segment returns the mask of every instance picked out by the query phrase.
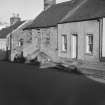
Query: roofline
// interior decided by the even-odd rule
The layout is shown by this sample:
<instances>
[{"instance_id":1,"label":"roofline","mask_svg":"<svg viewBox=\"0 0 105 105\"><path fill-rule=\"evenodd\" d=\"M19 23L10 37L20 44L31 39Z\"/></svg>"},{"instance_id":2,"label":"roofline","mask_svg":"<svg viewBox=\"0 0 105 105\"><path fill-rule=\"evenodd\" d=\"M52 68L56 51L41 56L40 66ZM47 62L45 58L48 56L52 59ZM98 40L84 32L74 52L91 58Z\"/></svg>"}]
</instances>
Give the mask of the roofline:
<instances>
[{"instance_id":1,"label":"roofline","mask_svg":"<svg viewBox=\"0 0 105 105\"><path fill-rule=\"evenodd\" d=\"M70 23L75 22L79 22L91 20L97 20L105 17L105 16L101 17L100 17L88 19L83 19L71 21L61 22L56 23L58 24L51 26L47 26L37 27L33 27L22 29L24 30L28 30L35 29L44 28L55 27L59 24Z\"/></svg>"},{"instance_id":2,"label":"roofline","mask_svg":"<svg viewBox=\"0 0 105 105\"><path fill-rule=\"evenodd\" d=\"M48 26L35 27L23 28L23 30L27 30L31 29L42 28L55 27L56 27L58 23L56 25ZM50 8L52 8L54 6L63 5L64 3L68 3L73 1L64 1L66 2L56 3L56 4L51 6ZM40 13L45 12L44 10ZM36 19L39 15L35 18L36 21ZM46 9L46 11L47 11L47 10Z\"/></svg>"},{"instance_id":3,"label":"roofline","mask_svg":"<svg viewBox=\"0 0 105 105\"><path fill-rule=\"evenodd\" d=\"M22 30L24 31L25 30L31 30L33 28L23 28Z\"/></svg>"},{"instance_id":4,"label":"roofline","mask_svg":"<svg viewBox=\"0 0 105 105\"><path fill-rule=\"evenodd\" d=\"M25 28L22 30L29 30L34 29L45 28L56 27L58 25L56 24L57 25L48 26L36 27Z\"/></svg>"},{"instance_id":5,"label":"roofline","mask_svg":"<svg viewBox=\"0 0 105 105\"><path fill-rule=\"evenodd\" d=\"M83 19L71 21L59 22L58 24L70 23L77 22L87 21L90 20L88 21L93 20L98 20L105 17L104 15L104 17L100 17L88 19Z\"/></svg>"}]
</instances>

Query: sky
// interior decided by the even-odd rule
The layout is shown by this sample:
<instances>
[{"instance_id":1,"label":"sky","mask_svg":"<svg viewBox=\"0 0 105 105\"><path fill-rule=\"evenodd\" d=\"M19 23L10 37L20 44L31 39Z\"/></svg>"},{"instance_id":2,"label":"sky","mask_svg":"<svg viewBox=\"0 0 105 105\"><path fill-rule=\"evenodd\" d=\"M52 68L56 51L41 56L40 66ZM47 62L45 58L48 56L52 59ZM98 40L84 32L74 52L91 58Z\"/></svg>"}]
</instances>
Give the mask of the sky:
<instances>
[{"instance_id":1,"label":"sky","mask_svg":"<svg viewBox=\"0 0 105 105\"><path fill-rule=\"evenodd\" d=\"M21 18L22 18L22 20L34 19L43 9L43 0L0 0L0 22L8 22L9 24L9 19L13 14L14 12L15 14L19 13ZM56 0L57 3L63 2L65 1L69 1L67 0Z\"/></svg>"}]
</instances>

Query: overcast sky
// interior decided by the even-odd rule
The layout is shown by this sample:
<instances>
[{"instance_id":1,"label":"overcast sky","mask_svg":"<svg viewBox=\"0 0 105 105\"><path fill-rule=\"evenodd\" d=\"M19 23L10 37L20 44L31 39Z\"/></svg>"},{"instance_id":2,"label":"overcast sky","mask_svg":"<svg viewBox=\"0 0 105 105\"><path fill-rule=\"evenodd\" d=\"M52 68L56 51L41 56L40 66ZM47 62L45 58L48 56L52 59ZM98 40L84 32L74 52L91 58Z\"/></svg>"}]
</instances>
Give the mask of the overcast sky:
<instances>
[{"instance_id":1,"label":"overcast sky","mask_svg":"<svg viewBox=\"0 0 105 105\"><path fill-rule=\"evenodd\" d=\"M9 22L10 15L11 17L13 13L18 13L21 15L19 16L23 18L22 19L26 20L27 19L32 19L36 17L43 9L43 0L0 0L0 21L7 22ZM69 0L57 0L57 3L67 1Z\"/></svg>"}]
</instances>

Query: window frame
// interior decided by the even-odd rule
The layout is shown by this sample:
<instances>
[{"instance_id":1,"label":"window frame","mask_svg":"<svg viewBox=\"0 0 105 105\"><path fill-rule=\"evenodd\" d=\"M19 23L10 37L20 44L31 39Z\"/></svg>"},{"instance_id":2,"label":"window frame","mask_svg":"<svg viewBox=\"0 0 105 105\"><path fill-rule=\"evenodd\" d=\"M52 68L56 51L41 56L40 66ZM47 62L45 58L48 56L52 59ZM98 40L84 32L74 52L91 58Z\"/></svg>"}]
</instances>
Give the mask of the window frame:
<instances>
[{"instance_id":1,"label":"window frame","mask_svg":"<svg viewBox=\"0 0 105 105\"><path fill-rule=\"evenodd\" d=\"M93 40L94 38L92 33L88 33L86 36L86 54L91 54L92 56L93 52Z\"/></svg>"},{"instance_id":2,"label":"window frame","mask_svg":"<svg viewBox=\"0 0 105 105\"><path fill-rule=\"evenodd\" d=\"M67 51L67 34L62 34L61 37L61 52L66 53Z\"/></svg>"},{"instance_id":3,"label":"window frame","mask_svg":"<svg viewBox=\"0 0 105 105\"><path fill-rule=\"evenodd\" d=\"M23 46L24 42L23 38L22 40L21 38L18 43L18 46L21 47Z\"/></svg>"}]
</instances>

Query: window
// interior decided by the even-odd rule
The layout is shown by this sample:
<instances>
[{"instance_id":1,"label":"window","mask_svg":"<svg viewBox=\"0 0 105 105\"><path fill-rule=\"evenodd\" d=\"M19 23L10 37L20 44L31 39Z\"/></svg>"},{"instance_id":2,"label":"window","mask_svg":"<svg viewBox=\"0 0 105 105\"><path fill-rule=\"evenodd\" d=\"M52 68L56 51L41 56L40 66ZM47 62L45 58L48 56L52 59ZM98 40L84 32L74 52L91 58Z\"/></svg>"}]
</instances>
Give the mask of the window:
<instances>
[{"instance_id":1,"label":"window","mask_svg":"<svg viewBox=\"0 0 105 105\"><path fill-rule=\"evenodd\" d=\"M20 39L18 45L19 47L23 46L23 39Z\"/></svg>"},{"instance_id":2,"label":"window","mask_svg":"<svg viewBox=\"0 0 105 105\"><path fill-rule=\"evenodd\" d=\"M93 53L93 34L87 34L86 39L86 53L91 53L89 54Z\"/></svg>"},{"instance_id":3,"label":"window","mask_svg":"<svg viewBox=\"0 0 105 105\"><path fill-rule=\"evenodd\" d=\"M67 50L67 35L64 35L63 33L62 38L62 51L66 52Z\"/></svg>"}]
</instances>

